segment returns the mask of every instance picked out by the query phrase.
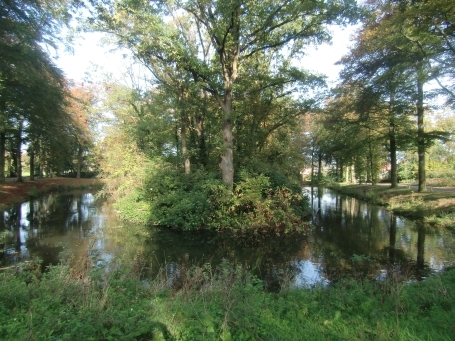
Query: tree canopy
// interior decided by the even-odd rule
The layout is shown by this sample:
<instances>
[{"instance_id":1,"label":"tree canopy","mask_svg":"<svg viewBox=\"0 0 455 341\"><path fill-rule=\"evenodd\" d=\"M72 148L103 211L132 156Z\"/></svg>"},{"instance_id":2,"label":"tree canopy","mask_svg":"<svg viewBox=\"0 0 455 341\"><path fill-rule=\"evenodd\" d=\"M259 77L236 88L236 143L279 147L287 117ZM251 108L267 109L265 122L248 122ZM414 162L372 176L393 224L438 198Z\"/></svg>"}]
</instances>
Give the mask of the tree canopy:
<instances>
[{"instance_id":1,"label":"tree canopy","mask_svg":"<svg viewBox=\"0 0 455 341\"><path fill-rule=\"evenodd\" d=\"M45 160L45 155L66 154L62 147L72 124L65 105L68 94L68 85L61 70L57 68L50 57L47 49L56 46L62 26L66 25L71 17L71 10L80 4L76 2L44 1L13 1L0 1L0 113L1 117L0 128L0 169L5 170L5 149L8 149L9 173L17 176L17 181L22 181L21 156L24 143L28 144L31 155L31 168L34 168L33 159L37 150L40 154L40 163L47 162L49 166L57 163L49 157ZM4 181L4 171L0 175L0 181ZM30 171L33 179L34 172Z\"/></svg>"},{"instance_id":2,"label":"tree canopy","mask_svg":"<svg viewBox=\"0 0 455 341\"><path fill-rule=\"evenodd\" d=\"M297 185L302 169L310 167L314 179L316 164L318 181L326 174L339 181L350 179L375 183L389 175L392 187L397 187L405 154L417 160L419 191L426 191L426 172L436 163L429 150L445 157L444 149L452 133L446 128L427 119L438 108L429 104L434 98L444 96L446 108L454 109L454 5L441 0L417 1L370 1L359 7L353 0L301 1L184 0L170 1L93 0L86 3L84 29L108 33L116 47L127 48L146 71L143 81L135 82L133 73L127 86L111 79L96 87L69 84L49 56L48 50L59 38L59 30L71 17L71 10L80 6L80 2L2 1L0 9L0 151L3 170L7 151L10 173L21 179L21 150L26 144L30 157L31 175L35 174L34 159L38 161L40 173L73 173L80 177L84 169L97 168L91 160L95 142L94 123L103 128L97 144L103 175L114 180L108 192L117 194L132 214L134 203L150 214L147 219L157 224L179 224L189 229L207 226L220 228L219 217L237 213L247 227L255 216L266 221L270 209L284 212L280 219L272 214L269 223L284 227L283 215L295 223L300 207L289 193L301 192ZM330 25L346 25L361 18L362 25L354 38L352 50L341 59L341 83L327 95L321 95L325 78L308 71L299 61L308 46L330 41ZM102 125L97 119L101 110L109 116ZM239 223L232 216L231 227ZM333 168L324 173L324 164Z\"/></svg>"},{"instance_id":3,"label":"tree canopy","mask_svg":"<svg viewBox=\"0 0 455 341\"><path fill-rule=\"evenodd\" d=\"M172 88L180 109L184 106L181 101L188 95L184 92L191 87L200 93L195 95L202 97L209 94L220 110L217 119L220 130L221 171L223 181L232 191L234 178L234 130L246 103L241 100L264 94L268 89L285 94L291 92L293 87L298 84L308 85L316 81L315 77L290 65L289 58L301 54L305 44L321 42L330 38L327 29L327 24L348 22L355 8L355 1L338 2L284 1L257 2L253 1L206 1L148 2L112 1L97 4L97 15L90 20L93 28L114 34L119 44L132 50L136 58L142 61L154 74L158 82ZM184 137L186 117L181 111L182 132ZM186 139L182 138L182 150L187 154Z\"/></svg>"}]
</instances>

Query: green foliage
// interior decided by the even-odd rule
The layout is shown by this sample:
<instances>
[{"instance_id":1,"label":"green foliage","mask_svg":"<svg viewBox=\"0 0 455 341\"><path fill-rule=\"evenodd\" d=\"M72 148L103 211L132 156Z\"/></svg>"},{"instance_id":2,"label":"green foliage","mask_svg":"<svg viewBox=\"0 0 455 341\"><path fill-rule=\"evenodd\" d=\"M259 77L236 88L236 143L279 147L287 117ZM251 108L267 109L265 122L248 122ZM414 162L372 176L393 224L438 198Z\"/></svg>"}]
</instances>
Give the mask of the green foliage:
<instances>
[{"instance_id":1,"label":"green foliage","mask_svg":"<svg viewBox=\"0 0 455 341\"><path fill-rule=\"evenodd\" d=\"M153 73L157 93L164 94L160 104L156 101L144 111L132 101L132 105L137 108L131 131L137 133L138 145L145 150L163 138L169 139L159 146L161 152L168 150L184 162L187 174L193 165L221 169L223 183L233 190L234 176L241 167L245 167L250 159L258 154L270 164L277 162L285 169L293 169L297 175L302 162L299 143L298 118L316 108L316 101L307 94L324 83L323 78L292 66L292 58L302 53L306 44L331 40L327 25L331 23L344 24L357 17L355 0L316 2L285 2L280 4L269 1L265 4L257 2L229 2L171 1L161 4L144 1L119 0L115 1L95 1L92 15L89 22L92 29L110 32L118 45L127 49ZM297 91L301 92L296 101L290 94ZM158 121L163 128L152 133ZM167 20L170 14L175 20ZM161 108L156 111L157 103Z\"/></svg>"},{"instance_id":2,"label":"green foliage","mask_svg":"<svg viewBox=\"0 0 455 341\"><path fill-rule=\"evenodd\" d=\"M153 322L153 316L150 312L150 305L142 288L142 283L136 278L130 280L129 268L111 272L106 279L103 269L95 270L89 273L78 274L66 266L49 267L41 279L41 273L24 271L15 276L12 272L1 274L2 285L8 283L0 292L2 303L0 319L2 323L0 330L0 338L20 340L31 338L39 340L133 340L150 339L161 334L161 324ZM141 293L142 301L138 301L138 293ZM84 280L77 280L78 276Z\"/></svg>"},{"instance_id":3,"label":"green foliage","mask_svg":"<svg viewBox=\"0 0 455 341\"><path fill-rule=\"evenodd\" d=\"M30 263L28 267L0 273L0 338L4 340L182 340L301 340L303 335L307 340L453 340L453 322L455 318L455 271L449 271L423 281L408 284L397 281L393 271L380 282L345 279L328 287L317 286L310 289L287 288L275 293L266 292L261 281L245 269L225 262L218 270L205 266L179 269L179 289L169 287L170 278L163 274L146 281L140 279L140 271L135 265L124 263L107 269L101 267L88 270L83 259L79 266L71 268L63 265L51 267L43 275L38 271L39 264Z\"/></svg>"},{"instance_id":4,"label":"green foliage","mask_svg":"<svg viewBox=\"0 0 455 341\"><path fill-rule=\"evenodd\" d=\"M415 181L417 178L418 170L418 166L417 161L415 157L411 157L413 158L408 158L403 162L398 165L398 179L401 181Z\"/></svg>"},{"instance_id":5,"label":"green foliage","mask_svg":"<svg viewBox=\"0 0 455 341\"><path fill-rule=\"evenodd\" d=\"M261 174L253 176L244 171L242 177L242 181L237 184L234 191L234 200L233 205L226 214L227 215L232 212L231 216L233 223L231 228L236 231L259 230L265 231L270 230L279 232L286 231L297 228L301 228L305 225L304 218L309 215L309 207L305 197L299 192L296 193L285 187L275 187L271 186L269 178Z\"/></svg>"},{"instance_id":6,"label":"green foliage","mask_svg":"<svg viewBox=\"0 0 455 341\"><path fill-rule=\"evenodd\" d=\"M455 212L451 211L453 212L444 212L437 214L433 214L429 213L424 219L424 222L434 226L446 227L455 230Z\"/></svg>"},{"instance_id":7,"label":"green foliage","mask_svg":"<svg viewBox=\"0 0 455 341\"><path fill-rule=\"evenodd\" d=\"M190 175L184 174L171 169L166 169L165 171L158 173L156 177L152 178L147 186L151 202L151 221L156 224L162 226L179 228L185 230L193 230L203 228L210 228L211 217L215 206L222 206L224 201L228 201L232 196L222 184L221 182L212 175L202 172L196 172Z\"/></svg>"},{"instance_id":8,"label":"green foliage","mask_svg":"<svg viewBox=\"0 0 455 341\"><path fill-rule=\"evenodd\" d=\"M0 244L3 244L6 239L10 236L10 232L8 231L4 231L0 233ZM0 252L4 252L4 250L0 250Z\"/></svg>"},{"instance_id":9,"label":"green foliage","mask_svg":"<svg viewBox=\"0 0 455 341\"><path fill-rule=\"evenodd\" d=\"M122 219L129 221L138 223L142 223L147 222L150 209L150 205L146 201L142 200L142 196L137 189L136 189L121 197L115 202L114 207L118 209L118 216Z\"/></svg>"},{"instance_id":10,"label":"green foliage","mask_svg":"<svg viewBox=\"0 0 455 341\"><path fill-rule=\"evenodd\" d=\"M229 191L216 175L200 171L187 175L169 168L165 171L159 172L147 182L144 198L151 203L151 211L150 221L157 225L185 230L210 229L230 229L235 231L286 230L302 227L304 217L308 215L308 203L301 193L295 193L285 187L272 187L267 176L260 174L254 176L245 171L241 172L241 181L237 183L234 192Z\"/></svg>"},{"instance_id":11,"label":"green foliage","mask_svg":"<svg viewBox=\"0 0 455 341\"><path fill-rule=\"evenodd\" d=\"M65 107L65 97L67 93L67 83L61 70L57 68L49 54L49 47L55 47L58 38L58 30L70 21L70 11L78 6L80 2L38 1L13 1L2 2L0 9L0 33L5 39L0 40L0 48L2 55L0 62L0 104L1 108L0 119L0 131L6 139L8 152L11 157L19 150L24 139L28 140L28 146L34 148L40 152L40 162L42 166L46 160L47 169L60 171L68 153L69 143L69 131L71 127ZM0 163L3 167L5 142L2 141ZM21 176L20 165L14 165L14 171L20 180Z\"/></svg>"}]
</instances>

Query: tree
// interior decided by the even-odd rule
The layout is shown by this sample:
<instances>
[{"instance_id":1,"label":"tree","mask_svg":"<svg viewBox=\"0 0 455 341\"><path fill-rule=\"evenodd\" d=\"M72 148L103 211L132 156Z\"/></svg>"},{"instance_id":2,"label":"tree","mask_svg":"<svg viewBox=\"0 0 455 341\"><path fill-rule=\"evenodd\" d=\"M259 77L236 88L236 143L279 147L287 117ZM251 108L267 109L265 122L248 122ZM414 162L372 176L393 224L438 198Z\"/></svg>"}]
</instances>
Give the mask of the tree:
<instances>
[{"instance_id":1,"label":"tree","mask_svg":"<svg viewBox=\"0 0 455 341\"><path fill-rule=\"evenodd\" d=\"M414 115L417 119L417 127L414 139L419 157L419 191L426 191L425 162L425 151L429 142L436 135L425 133L424 128L424 84L435 77L436 73L429 60L435 60L444 53L442 40L423 29L420 16L415 17L415 10L420 2L408 3L404 2L396 3L388 1L371 3L367 5L371 13L357 37L355 48L342 61L345 65L344 78L346 82L362 82L370 87L374 92L378 94L383 102L388 102L389 133L389 146L392 181L392 188L397 185L397 167L396 163L397 139L396 131L399 120L403 122L403 117L410 114L409 108L411 103L415 103Z\"/></svg>"},{"instance_id":2,"label":"tree","mask_svg":"<svg viewBox=\"0 0 455 341\"><path fill-rule=\"evenodd\" d=\"M51 47L57 38L57 30L70 19L69 8L74 5L69 2L47 1L0 1L0 81L2 85L0 89L0 105L2 124L0 128L0 166L4 164L4 152L7 135L15 134L16 152L16 165L17 181L22 181L21 170L21 148L23 140L23 134L31 125L43 119L49 109L53 112L57 112L62 103L64 89L62 73L53 64L41 45L46 44ZM3 171L0 180L4 181Z\"/></svg>"},{"instance_id":3,"label":"tree","mask_svg":"<svg viewBox=\"0 0 455 341\"><path fill-rule=\"evenodd\" d=\"M95 105L96 100L95 91L97 89L85 86L79 86L71 89L66 110L70 115L73 123L72 132L73 141L76 151L76 177L80 179L83 162L83 154L89 150L93 145L94 138L92 135L94 121L96 121L96 116Z\"/></svg>"},{"instance_id":4,"label":"tree","mask_svg":"<svg viewBox=\"0 0 455 341\"><path fill-rule=\"evenodd\" d=\"M378 181L382 158L382 147L384 140L384 120L381 116L377 101L369 89L359 85L350 84L341 86L333 91L333 96L327 104L323 116L320 121L323 127L324 136L319 143L320 152L328 162L335 158L337 178L352 182L354 178L354 170L357 179L361 182L367 181L374 184Z\"/></svg>"},{"instance_id":5,"label":"tree","mask_svg":"<svg viewBox=\"0 0 455 341\"><path fill-rule=\"evenodd\" d=\"M258 2L233 0L229 1L216 1L194 0L171 2L149 2L121 0L111 2L104 6L99 3L97 19L92 19L92 23L96 29L114 33L120 44L131 49L138 58L157 73L157 66L164 64L173 65L175 69L187 71L200 89L212 95L222 111L222 115L219 119L222 139L221 162L220 166L223 181L232 191L234 178L234 122L238 114L234 104L239 95L237 86L245 73L247 62L261 54L279 57L285 53L298 54L305 43L318 42L330 39L325 25L335 22L347 22L346 18L354 12L354 2L348 0L343 2L279 1ZM286 84L303 80L290 71L285 59L273 58L274 69L285 71L279 76L287 78ZM271 85L275 82L275 78L270 78Z\"/></svg>"},{"instance_id":6,"label":"tree","mask_svg":"<svg viewBox=\"0 0 455 341\"><path fill-rule=\"evenodd\" d=\"M56 68L49 59L46 54L39 49L34 49L27 46L21 46L22 53L17 60L17 67L11 69L8 74L4 73L4 81L5 87L2 93L2 102L3 112L6 117L6 128L4 131L15 135L16 150L15 154L17 158L16 167L17 181L22 181L21 170L21 148L24 138L28 132L33 132L37 134L49 133L49 129L54 123L55 117L59 115L65 115L63 109L65 86L61 72Z\"/></svg>"},{"instance_id":7,"label":"tree","mask_svg":"<svg viewBox=\"0 0 455 341\"><path fill-rule=\"evenodd\" d=\"M432 0L428 1L420 1L404 2L399 6L400 14L398 21L402 33L410 43L420 50L423 56L423 62L430 73L430 77L438 83L442 94L446 96L449 104L453 106L455 102L455 88L453 83L453 79L455 75L455 28L454 24L455 20L455 3L442 0Z\"/></svg>"}]
</instances>

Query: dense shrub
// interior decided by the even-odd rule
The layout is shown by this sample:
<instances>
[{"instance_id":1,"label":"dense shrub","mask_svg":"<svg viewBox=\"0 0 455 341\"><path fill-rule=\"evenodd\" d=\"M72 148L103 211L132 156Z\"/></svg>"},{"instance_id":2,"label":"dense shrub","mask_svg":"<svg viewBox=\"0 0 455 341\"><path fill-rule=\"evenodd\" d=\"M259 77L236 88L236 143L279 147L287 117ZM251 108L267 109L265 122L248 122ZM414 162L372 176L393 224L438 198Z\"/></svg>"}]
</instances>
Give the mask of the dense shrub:
<instances>
[{"instance_id":1,"label":"dense shrub","mask_svg":"<svg viewBox=\"0 0 455 341\"><path fill-rule=\"evenodd\" d=\"M286 230L303 227L304 219L308 214L308 201L298 192L294 192L288 188L272 186L269 177L261 174L252 175L245 171L241 173L241 181L236 184L234 192L229 192L216 175L200 171L187 175L169 169L149 179L146 187L148 191L146 195L151 203L150 221L157 225L185 230L206 229L229 229L237 231L258 230Z\"/></svg>"},{"instance_id":2,"label":"dense shrub","mask_svg":"<svg viewBox=\"0 0 455 341\"><path fill-rule=\"evenodd\" d=\"M185 230L191 230L204 228L209 226L212 213L217 202L213 200L216 195L223 197L229 194L224 188L219 180L215 179L212 175L202 172L196 172L190 175L184 174L174 170L169 169L151 178L147 183L148 196L151 203L150 221L154 224L169 227L179 228Z\"/></svg>"}]
</instances>

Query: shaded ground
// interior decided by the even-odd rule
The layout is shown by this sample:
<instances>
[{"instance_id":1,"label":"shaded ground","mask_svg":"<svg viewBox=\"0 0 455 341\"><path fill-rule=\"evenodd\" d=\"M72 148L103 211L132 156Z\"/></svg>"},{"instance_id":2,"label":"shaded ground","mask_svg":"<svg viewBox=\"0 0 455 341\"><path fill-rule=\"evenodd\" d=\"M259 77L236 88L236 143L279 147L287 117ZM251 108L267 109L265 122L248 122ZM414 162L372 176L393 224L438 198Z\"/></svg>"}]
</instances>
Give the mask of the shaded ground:
<instances>
[{"instance_id":1,"label":"shaded ground","mask_svg":"<svg viewBox=\"0 0 455 341\"><path fill-rule=\"evenodd\" d=\"M82 179L58 177L52 178L42 178L31 181L26 177L22 183L15 182L15 179L10 178L6 180L6 183L0 184L0 208L8 207L25 201L31 198L36 197L42 194L56 190L67 190L81 188L89 188L103 185L103 181L99 179Z\"/></svg>"}]
</instances>

